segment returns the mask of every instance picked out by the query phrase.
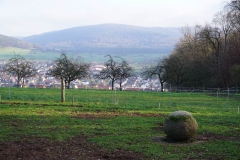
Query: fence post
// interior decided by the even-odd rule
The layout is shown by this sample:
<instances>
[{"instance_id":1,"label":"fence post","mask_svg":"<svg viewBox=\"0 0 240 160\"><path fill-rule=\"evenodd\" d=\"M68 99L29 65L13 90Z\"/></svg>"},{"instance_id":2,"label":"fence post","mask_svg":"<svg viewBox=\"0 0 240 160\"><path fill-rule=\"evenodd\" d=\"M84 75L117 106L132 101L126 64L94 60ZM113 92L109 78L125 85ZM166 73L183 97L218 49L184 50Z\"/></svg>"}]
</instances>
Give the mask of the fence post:
<instances>
[{"instance_id":1,"label":"fence post","mask_svg":"<svg viewBox=\"0 0 240 160\"><path fill-rule=\"evenodd\" d=\"M227 101L226 107L226 111L228 111L229 99L229 87L227 91L228 92Z\"/></svg>"},{"instance_id":2,"label":"fence post","mask_svg":"<svg viewBox=\"0 0 240 160\"><path fill-rule=\"evenodd\" d=\"M115 88L114 100L114 105L116 108L116 90Z\"/></svg>"},{"instance_id":3,"label":"fence post","mask_svg":"<svg viewBox=\"0 0 240 160\"><path fill-rule=\"evenodd\" d=\"M10 97L11 97L10 92L10 84L9 86L9 90L8 90L9 92L9 102L11 98Z\"/></svg>"},{"instance_id":4,"label":"fence post","mask_svg":"<svg viewBox=\"0 0 240 160\"><path fill-rule=\"evenodd\" d=\"M74 95L72 95L72 106L74 106Z\"/></svg>"},{"instance_id":5,"label":"fence post","mask_svg":"<svg viewBox=\"0 0 240 160\"><path fill-rule=\"evenodd\" d=\"M169 88L170 86L169 90L169 94L168 103L168 107L171 107L172 103L171 102L171 98L172 94L171 96L172 92L172 87L170 83L170 85Z\"/></svg>"}]
</instances>

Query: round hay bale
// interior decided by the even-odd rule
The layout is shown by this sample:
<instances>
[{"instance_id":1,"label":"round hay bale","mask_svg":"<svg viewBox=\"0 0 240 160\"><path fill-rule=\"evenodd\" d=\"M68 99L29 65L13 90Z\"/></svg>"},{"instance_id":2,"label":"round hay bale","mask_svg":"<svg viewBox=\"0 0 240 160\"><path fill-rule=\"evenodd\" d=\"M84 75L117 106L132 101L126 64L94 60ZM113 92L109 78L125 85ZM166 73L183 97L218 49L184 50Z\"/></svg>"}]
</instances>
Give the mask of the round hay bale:
<instances>
[{"instance_id":1,"label":"round hay bale","mask_svg":"<svg viewBox=\"0 0 240 160\"><path fill-rule=\"evenodd\" d=\"M169 138L173 140L180 141L184 141L188 140L193 137L194 133L195 134L198 127L198 125L196 121L193 117L192 114L186 111L175 111L168 115L165 120L163 126L163 130L167 136Z\"/></svg>"}]
</instances>

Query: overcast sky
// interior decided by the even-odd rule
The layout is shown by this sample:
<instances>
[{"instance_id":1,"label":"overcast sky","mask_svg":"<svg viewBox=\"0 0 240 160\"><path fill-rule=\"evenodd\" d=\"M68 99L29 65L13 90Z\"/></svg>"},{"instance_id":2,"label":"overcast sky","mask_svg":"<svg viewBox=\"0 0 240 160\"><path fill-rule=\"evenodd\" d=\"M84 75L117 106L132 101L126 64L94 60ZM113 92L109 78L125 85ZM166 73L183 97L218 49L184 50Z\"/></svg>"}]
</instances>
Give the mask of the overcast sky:
<instances>
[{"instance_id":1,"label":"overcast sky","mask_svg":"<svg viewBox=\"0 0 240 160\"><path fill-rule=\"evenodd\" d=\"M214 15L221 10L222 10L227 0L0 0L0 34L8 36L27 36L51 31L58 30L80 26L108 23L126 24L131 25L149 27L182 27L187 25L192 26L196 24L201 24L210 23Z\"/></svg>"}]
</instances>

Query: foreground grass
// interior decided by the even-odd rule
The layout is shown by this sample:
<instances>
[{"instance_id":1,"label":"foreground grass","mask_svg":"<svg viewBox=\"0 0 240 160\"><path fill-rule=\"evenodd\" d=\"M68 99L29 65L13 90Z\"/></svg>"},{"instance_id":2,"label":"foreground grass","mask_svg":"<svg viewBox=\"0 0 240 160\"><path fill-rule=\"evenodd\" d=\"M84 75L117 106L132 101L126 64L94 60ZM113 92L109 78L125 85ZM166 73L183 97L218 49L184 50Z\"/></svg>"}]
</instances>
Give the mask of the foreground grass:
<instances>
[{"instance_id":1,"label":"foreground grass","mask_svg":"<svg viewBox=\"0 0 240 160\"><path fill-rule=\"evenodd\" d=\"M34 137L47 139L53 141L66 141L79 135L84 135L88 137L89 142L93 142L102 147L112 150L120 148L125 150L129 150L142 153L151 159L239 159L240 147L240 130L239 125L240 119L240 115L237 111L239 101L234 99L218 98L204 94L176 93L127 92L98 91L90 90L70 90L66 92L67 102L63 104L59 102L60 90L44 89L30 89L0 88L1 101L0 104L0 142L3 143L20 140L27 137L32 138ZM171 112L176 110L185 110L191 112L197 121L199 126L198 131L194 139L186 143L174 143L166 142L162 139L165 135L162 130L162 125L166 116Z\"/></svg>"}]
</instances>

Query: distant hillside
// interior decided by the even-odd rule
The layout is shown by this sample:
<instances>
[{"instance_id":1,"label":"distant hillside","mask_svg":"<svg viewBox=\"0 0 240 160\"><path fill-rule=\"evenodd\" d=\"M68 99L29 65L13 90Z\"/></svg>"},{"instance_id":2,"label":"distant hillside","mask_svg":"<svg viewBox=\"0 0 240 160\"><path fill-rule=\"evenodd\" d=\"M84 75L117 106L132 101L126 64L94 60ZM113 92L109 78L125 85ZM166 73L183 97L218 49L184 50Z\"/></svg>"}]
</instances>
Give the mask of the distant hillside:
<instances>
[{"instance_id":1,"label":"distant hillside","mask_svg":"<svg viewBox=\"0 0 240 160\"><path fill-rule=\"evenodd\" d=\"M88 52L127 52L125 53L134 52L142 52L146 53L151 52L162 52L166 53L171 51L181 35L178 28L142 27L114 24L102 24L100 25L84 26L67 29L63 30L44 33L39 35L35 35L23 38L23 40L33 43L38 44L47 49L66 50Z\"/></svg>"},{"instance_id":2,"label":"distant hillside","mask_svg":"<svg viewBox=\"0 0 240 160\"><path fill-rule=\"evenodd\" d=\"M18 39L6 36L0 34L0 47L14 47L26 49L39 48L41 47L38 45L33 44L29 42L26 42L22 40L18 40Z\"/></svg>"}]
</instances>

